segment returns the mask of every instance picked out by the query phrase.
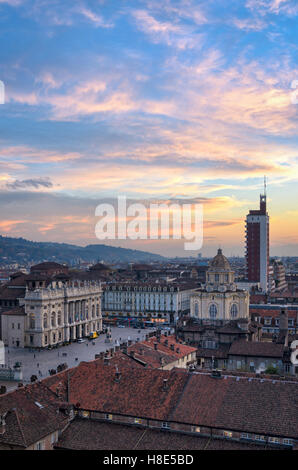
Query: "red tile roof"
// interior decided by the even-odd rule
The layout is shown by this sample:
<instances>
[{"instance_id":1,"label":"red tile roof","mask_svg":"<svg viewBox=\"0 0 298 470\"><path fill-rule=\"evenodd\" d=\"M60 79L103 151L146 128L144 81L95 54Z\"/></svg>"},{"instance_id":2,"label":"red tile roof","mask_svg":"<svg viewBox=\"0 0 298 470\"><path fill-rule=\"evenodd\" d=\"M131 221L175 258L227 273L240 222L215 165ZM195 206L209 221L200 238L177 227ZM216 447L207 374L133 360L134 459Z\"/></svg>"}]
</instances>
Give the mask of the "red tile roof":
<instances>
[{"instance_id":1,"label":"red tile roof","mask_svg":"<svg viewBox=\"0 0 298 470\"><path fill-rule=\"evenodd\" d=\"M162 430L145 428L120 424L102 422L76 418L62 434L59 439L58 443L55 447L59 449L80 450L173 450L191 450L228 449L260 450L265 449L265 445L259 445L242 442L214 439L197 435L189 435L181 433L175 433Z\"/></svg>"},{"instance_id":2,"label":"red tile roof","mask_svg":"<svg viewBox=\"0 0 298 470\"><path fill-rule=\"evenodd\" d=\"M57 397L44 385L37 383L38 384L29 385L0 396L0 415L5 417L5 432L0 435L0 444L9 444L23 447L25 448L37 442L48 435L56 431L64 428L68 421L65 415L58 411Z\"/></svg>"},{"instance_id":3,"label":"red tile roof","mask_svg":"<svg viewBox=\"0 0 298 470\"><path fill-rule=\"evenodd\" d=\"M134 416L152 417L158 419L166 419L175 403L176 403L176 397L180 394L187 379L187 375L174 371L169 372L155 369L133 368L126 366L117 366L121 373L121 378L119 384L115 380L115 376L116 368L111 365L103 365L103 361L94 361L90 363L82 363L69 374L69 399L72 404L77 405L83 409L114 413L119 413L128 414ZM58 376L55 384L52 376L51 388L54 392L60 379ZM168 379L168 390L163 392L163 380ZM45 379L45 384L49 379Z\"/></svg>"},{"instance_id":4,"label":"red tile roof","mask_svg":"<svg viewBox=\"0 0 298 470\"><path fill-rule=\"evenodd\" d=\"M9 310L2 312L1 315L9 315L22 316L26 316L26 314L24 308L25 307L16 307Z\"/></svg>"},{"instance_id":5,"label":"red tile roof","mask_svg":"<svg viewBox=\"0 0 298 470\"><path fill-rule=\"evenodd\" d=\"M234 341L231 346L229 351L229 355L251 356L258 357L263 357L282 358L284 353L285 348L283 344L279 344L271 342L250 342L242 340Z\"/></svg>"},{"instance_id":6,"label":"red tile roof","mask_svg":"<svg viewBox=\"0 0 298 470\"><path fill-rule=\"evenodd\" d=\"M263 434L280 435L287 437L298 437L298 383L290 382L227 376L217 379L208 374L190 373L181 369L163 370L117 366L121 375L119 384L115 380L115 366L103 365L103 361L94 361L90 363L83 363L71 371L69 380L70 402L82 409L114 414L120 414L169 421L176 421L205 426ZM66 389L67 378L66 371L44 380L43 383L55 391L60 381ZM163 390L163 380L167 378L167 390Z\"/></svg>"},{"instance_id":7,"label":"red tile roof","mask_svg":"<svg viewBox=\"0 0 298 470\"><path fill-rule=\"evenodd\" d=\"M173 363L190 355L196 353L196 348L182 344L176 340L175 336L162 336L159 342L156 337L152 337L147 340L133 344L132 346L128 347L128 354L134 353L135 357L136 358L146 363L147 367L159 368L163 365L167 365Z\"/></svg>"},{"instance_id":8,"label":"red tile roof","mask_svg":"<svg viewBox=\"0 0 298 470\"><path fill-rule=\"evenodd\" d=\"M250 433L279 435L298 438L298 384L267 380L252 379L231 377L216 379L210 375L192 374L178 405L171 417L172 420L184 421L200 425L213 426L230 430L239 430Z\"/></svg>"}]
</instances>

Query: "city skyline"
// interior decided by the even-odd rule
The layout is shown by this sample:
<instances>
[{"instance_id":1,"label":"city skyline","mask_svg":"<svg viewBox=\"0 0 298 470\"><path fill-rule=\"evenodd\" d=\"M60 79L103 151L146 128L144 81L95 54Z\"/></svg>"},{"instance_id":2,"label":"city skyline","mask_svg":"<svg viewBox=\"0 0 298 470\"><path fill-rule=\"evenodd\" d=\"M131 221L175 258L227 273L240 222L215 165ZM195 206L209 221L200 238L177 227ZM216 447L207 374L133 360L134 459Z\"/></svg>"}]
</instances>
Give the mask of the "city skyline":
<instances>
[{"instance_id":1,"label":"city skyline","mask_svg":"<svg viewBox=\"0 0 298 470\"><path fill-rule=\"evenodd\" d=\"M102 243L153 252L169 256L188 256L192 253L183 250L183 240L132 240L98 241L95 236L95 208L102 201L124 195L134 200L174 201L204 204L204 234L203 255L212 256L220 245L228 256L232 254L243 256L245 247L245 218L250 209L257 209L265 174L268 179L268 212L270 216L270 256L294 256L298 253L297 170L297 107L291 99L293 92L291 85L298 78L297 57L297 4L291 0L248 0L241 2L224 0L207 2L187 0L157 2L153 0L130 2L120 1L113 5L105 1L56 2L27 0L0 0L0 40L5 46L0 49L0 79L5 85L5 103L0 105L0 233L5 236L22 237L36 241L55 241L83 245Z\"/></svg>"}]
</instances>

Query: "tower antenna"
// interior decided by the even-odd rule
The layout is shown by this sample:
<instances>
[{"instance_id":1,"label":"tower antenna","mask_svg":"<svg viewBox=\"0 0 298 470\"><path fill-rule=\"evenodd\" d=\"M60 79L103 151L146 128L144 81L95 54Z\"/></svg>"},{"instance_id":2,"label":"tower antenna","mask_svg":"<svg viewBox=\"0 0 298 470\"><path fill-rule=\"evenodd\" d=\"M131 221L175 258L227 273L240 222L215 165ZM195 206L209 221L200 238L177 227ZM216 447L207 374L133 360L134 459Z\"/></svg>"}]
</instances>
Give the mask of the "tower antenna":
<instances>
[{"instance_id":1,"label":"tower antenna","mask_svg":"<svg viewBox=\"0 0 298 470\"><path fill-rule=\"evenodd\" d=\"M266 176L264 176L264 194L266 197L266 191L267 187Z\"/></svg>"}]
</instances>

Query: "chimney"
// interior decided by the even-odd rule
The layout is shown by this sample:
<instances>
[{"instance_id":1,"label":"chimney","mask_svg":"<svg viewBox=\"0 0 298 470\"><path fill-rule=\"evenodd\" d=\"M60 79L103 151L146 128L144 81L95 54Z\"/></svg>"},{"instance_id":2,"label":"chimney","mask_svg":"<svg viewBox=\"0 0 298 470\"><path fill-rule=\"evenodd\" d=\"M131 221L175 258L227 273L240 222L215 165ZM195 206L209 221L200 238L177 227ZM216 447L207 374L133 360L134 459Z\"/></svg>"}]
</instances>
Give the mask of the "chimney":
<instances>
[{"instance_id":1,"label":"chimney","mask_svg":"<svg viewBox=\"0 0 298 470\"><path fill-rule=\"evenodd\" d=\"M107 366L110 364L110 358L109 357L105 357L104 360L104 365L108 365Z\"/></svg>"},{"instance_id":2,"label":"chimney","mask_svg":"<svg viewBox=\"0 0 298 470\"><path fill-rule=\"evenodd\" d=\"M6 430L5 415L0 416L0 435L3 435L4 434Z\"/></svg>"},{"instance_id":3,"label":"chimney","mask_svg":"<svg viewBox=\"0 0 298 470\"><path fill-rule=\"evenodd\" d=\"M172 344L171 343L170 348L173 352L175 349L175 348L174 344Z\"/></svg>"},{"instance_id":4,"label":"chimney","mask_svg":"<svg viewBox=\"0 0 298 470\"><path fill-rule=\"evenodd\" d=\"M115 374L115 382L118 383L119 383L121 378L121 374L119 370L118 369L117 367Z\"/></svg>"},{"instance_id":5,"label":"chimney","mask_svg":"<svg viewBox=\"0 0 298 470\"><path fill-rule=\"evenodd\" d=\"M154 350L157 350L158 343L156 342L154 342Z\"/></svg>"},{"instance_id":6,"label":"chimney","mask_svg":"<svg viewBox=\"0 0 298 470\"><path fill-rule=\"evenodd\" d=\"M180 353L180 348L178 346L176 349L176 353Z\"/></svg>"},{"instance_id":7,"label":"chimney","mask_svg":"<svg viewBox=\"0 0 298 470\"><path fill-rule=\"evenodd\" d=\"M168 379L163 379L163 391L167 391L168 389Z\"/></svg>"},{"instance_id":8,"label":"chimney","mask_svg":"<svg viewBox=\"0 0 298 470\"><path fill-rule=\"evenodd\" d=\"M130 338L128 341L128 345L129 347L132 343L132 340Z\"/></svg>"},{"instance_id":9,"label":"chimney","mask_svg":"<svg viewBox=\"0 0 298 470\"><path fill-rule=\"evenodd\" d=\"M168 339L166 339L164 343L166 347L167 345L168 347Z\"/></svg>"},{"instance_id":10,"label":"chimney","mask_svg":"<svg viewBox=\"0 0 298 470\"><path fill-rule=\"evenodd\" d=\"M285 339L284 340L284 344L287 348L288 344L288 314L287 310L283 309L282 309L280 313L279 320L279 329L281 334L284 335Z\"/></svg>"},{"instance_id":11,"label":"chimney","mask_svg":"<svg viewBox=\"0 0 298 470\"><path fill-rule=\"evenodd\" d=\"M135 356L135 352L136 351L132 350L130 352L130 357L134 358Z\"/></svg>"},{"instance_id":12,"label":"chimney","mask_svg":"<svg viewBox=\"0 0 298 470\"><path fill-rule=\"evenodd\" d=\"M163 365L164 365L164 357L160 357L160 364Z\"/></svg>"},{"instance_id":13,"label":"chimney","mask_svg":"<svg viewBox=\"0 0 298 470\"><path fill-rule=\"evenodd\" d=\"M212 372L211 377L216 378L221 378L221 370L219 370L213 369Z\"/></svg>"},{"instance_id":14,"label":"chimney","mask_svg":"<svg viewBox=\"0 0 298 470\"><path fill-rule=\"evenodd\" d=\"M63 383L59 382L56 388L56 396L57 394L58 398L62 398L63 394L62 393L62 384Z\"/></svg>"},{"instance_id":15,"label":"chimney","mask_svg":"<svg viewBox=\"0 0 298 470\"><path fill-rule=\"evenodd\" d=\"M139 354L142 355L144 355L144 349L141 347L139 350Z\"/></svg>"}]
</instances>

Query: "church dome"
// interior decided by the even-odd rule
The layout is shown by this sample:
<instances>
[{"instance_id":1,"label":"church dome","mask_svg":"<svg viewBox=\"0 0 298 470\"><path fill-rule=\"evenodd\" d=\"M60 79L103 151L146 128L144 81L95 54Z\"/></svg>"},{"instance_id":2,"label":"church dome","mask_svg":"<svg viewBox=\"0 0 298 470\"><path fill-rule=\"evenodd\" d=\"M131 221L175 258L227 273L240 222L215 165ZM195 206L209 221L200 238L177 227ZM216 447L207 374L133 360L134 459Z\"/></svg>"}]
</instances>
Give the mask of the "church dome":
<instances>
[{"instance_id":1,"label":"church dome","mask_svg":"<svg viewBox=\"0 0 298 470\"><path fill-rule=\"evenodd\" d=\"M230 264L228 260L223 254L221 249L219 247L217 254L211 261L209 267L211 268L223 270L231 270L231 268Z\"/></svg>"}]
</instances>

